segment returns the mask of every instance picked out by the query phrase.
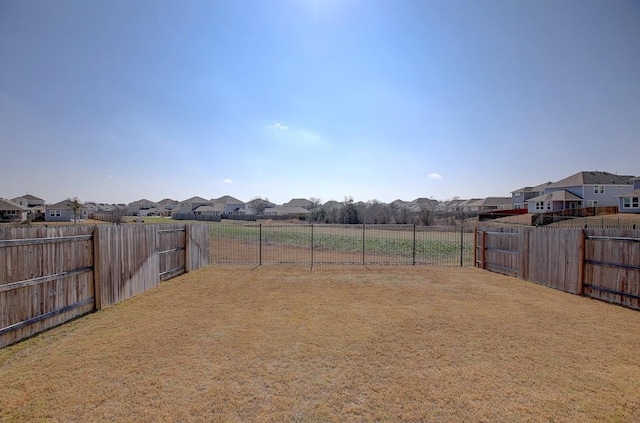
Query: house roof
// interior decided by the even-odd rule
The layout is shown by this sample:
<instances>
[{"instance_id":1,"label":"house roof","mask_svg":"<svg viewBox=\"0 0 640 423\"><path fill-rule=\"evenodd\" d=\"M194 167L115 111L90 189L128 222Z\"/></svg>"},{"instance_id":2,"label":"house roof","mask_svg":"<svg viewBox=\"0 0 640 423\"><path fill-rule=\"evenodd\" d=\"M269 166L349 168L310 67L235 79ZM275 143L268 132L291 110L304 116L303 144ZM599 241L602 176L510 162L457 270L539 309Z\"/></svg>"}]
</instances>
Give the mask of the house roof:
<instances>
[{"instance_id":1,"label":"house roof","mask_svg":"<svg viewBox=\"0 0 640 423\"><path fill-rule=\"evenodd\" d=\"M487 207L493 206L510 205L511 203L511 198L509 197L488 197L484 199L483 199L473 202L472 206L473 205L477 205Z\"/></svg>"},{"instance_id":2,"label":"house roof","mask_svg":"<svg viewBox=\"0 0 640 423\"><path fill-rule=\"evenodd\" d=\"M178 204L178 201L172 199L166 198L156 203L159 205L174 205Z\"/></svg>"},{"instance_id":3,"label":"house roof","mask_svg":"<svg viewBox=\"0 0 640 423\"><path fill-rule=\"evenodd\" d=\"M524 187L513 191L510 193L523 192L543 192L544 190L548 185L552 184L552 182L545 182L545 183L537 185L538 186L529 187L531 186Z\"/></svg>"},{"instance_id":4,"label":"house roof","mask_svg":"<svg viewBox=\"0 0 640 423\"><path fill-rule=\"evenodd\" d=\"M0 211L11 211L9 210L25 211L29 210L28 208L15 203L9 200L1 199L0 200Z\"/></svg>"},{"instance_id":5,"label":"house roof","mask_svg":"<svg viewBox=\"0 0 640 423\"><path fill-rule=\"evenodd\" d=\"M44 200L35 196L28 194L23 195L18 197L16 197L16 199L21 198L31 202L37 201L38 202L44 202Z\"/></svg>"},{"instance_id":6,"label":"house roof","mask_svg":"<svg viewBox=\"0 0 640 423\"><path fill-rule=\"evenodd\" d=\"M622 194L615 196L620 198L623 197L636 197L636 196L640 197L640 189L638 189Z\"/></svg>"},{"instance_id":7,"label":"house roof","mask_svg":"<svg viewBox=\"0 0 640 423\"><path fill-rule=\"evenodd\" d=\"M311 206L314 204L310 200L302 198L295 198L286 203L283 204L283 206L292 207L306 207Z\"/></svg>"},{"instance_id":8,"label":"house roof","mask_svg":"<svg viewBox=\"0 0 640 423\"><path fill-rule=\"evenodd\" d=\"M67 210L73 210L73 200L67 199L54 204L48 205L44 208L48 209ZM79 209L87 209L85 208L87 207L80 203L79 205Z\"/></svg>"},{"instance_id":9,"label":"house roof","mask_svg":"<svg viewBox=\"0 0 640 423\"><path fill-rule=\"evenodd\" d=\"M343 203L333 200L331 200L324 203L323 207L326 209L331 209L335 208L338 209L343 207L344 205Z\"/></svg>"},{"instance_id":10,"label":"house roof","mask_svg":"<svg viewBox=\"0 0 640 423\"><path fill-rule=\"evenodd\" d=\"M245 203L229 195L225 195L217 199L212 199L215 203L228 204L238 204L242 205L245 204Z\"/></svg>"},{"instance_id":11,"label":"house roof","mask_svg":"<svg viewBox=\"0 0 640 423\"><path fill-rule=\"evenodd\" d=\"M473 203L475 203L482 200L483 199L479 199L475 198L476 199L462 200L458 203L458 206L469 206L476 205Z\"/></svg>"},{"instance_id":12,"label":"house roof","mask_svg":"<svg viewBox=\"0 0 640 423\"><path fill-rule=\"evenodd\" d=\"M182 203L210 203L212 202L208 200L198 196L194 196L181 202Z\"/></svg>"},{"instance_id":13,"label":"house roof","mask_svg":"<svg viewBox=\"0 0 640 423\"><path fill-rule=\"evenodd\" d=\"M141 200L134 201L128 204L131 205L135 205L145 203L149 203L154 204L156 203L147 199L139 199Z\"/></svg>"},{"instance_id":14,"label":"house roof","mask_svg":"<svg viewBox=\"0 0 640 423\"><path fill-rule=\"evenodd\" d=\"M634 177L630 175L618 175L607 172L599 171L582 171L556 182L548 185L546 188L561 188L588 185L628 185L632 184L631 179Z\"/></svg>"},{"instance_id":15,"label":"house roof","mask_svg":"<svg viewBox=\"0 0 640 423\"><path fill-rule=\"evenodd\" d=\"M545 194L529 199L531 203L538 201L552 201L550 202L559 201L571 201L582 200L582 198L568 191L564 190L555 191L550 193Z\"/></svg>"}]
</instances>

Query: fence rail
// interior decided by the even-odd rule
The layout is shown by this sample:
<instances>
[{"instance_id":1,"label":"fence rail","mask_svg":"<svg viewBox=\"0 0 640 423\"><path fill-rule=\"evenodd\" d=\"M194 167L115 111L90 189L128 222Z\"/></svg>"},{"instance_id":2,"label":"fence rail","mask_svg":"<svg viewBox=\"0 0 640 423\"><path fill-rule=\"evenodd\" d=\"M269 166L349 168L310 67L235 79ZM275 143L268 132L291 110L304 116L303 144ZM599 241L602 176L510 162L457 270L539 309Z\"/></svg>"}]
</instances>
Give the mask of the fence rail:
<instances>
[{"instance_id":1,"label":"fence rail","mask_svg":"<svg viewBox=\"0 0 640 423\"><path fill-rule=\"evenodd\" d=\"M66 227L49 227L7 228L0 231L0 348L81 315L116 303L158 285L160 281L208 264L209 254L208 228L203 225L182 226L178 225L112 225L86 226L81 225Z\"/></svg>"},{"instance_id":2,"label":"fence rail","mask_svg":"<svg viewBox=\"0 0 640 423\"><path fill-rule=\"evenodd\" d=\"M278 264L282 263L307 265L324 264L353 264L364 265L383 264L457 266L471 266L473 262L473 229L461 227L423 227L412 225L361 225L293 224L256 224L220 223L210 225L211 253L211 263L220 264Z\"/></svg>"},{"instance_id":3,"label":"fence rail","mask_svg":"<svg viewBox=\"0 0 640 423\"><path fill-rule=\"evenodd\" d=\"M504 228L499 231L495 229L477 231L475 237L475 265L491 271L505 274L572 293L602 300L640 310L640 230L625 229Z\"/></svg>"}]
</instances>

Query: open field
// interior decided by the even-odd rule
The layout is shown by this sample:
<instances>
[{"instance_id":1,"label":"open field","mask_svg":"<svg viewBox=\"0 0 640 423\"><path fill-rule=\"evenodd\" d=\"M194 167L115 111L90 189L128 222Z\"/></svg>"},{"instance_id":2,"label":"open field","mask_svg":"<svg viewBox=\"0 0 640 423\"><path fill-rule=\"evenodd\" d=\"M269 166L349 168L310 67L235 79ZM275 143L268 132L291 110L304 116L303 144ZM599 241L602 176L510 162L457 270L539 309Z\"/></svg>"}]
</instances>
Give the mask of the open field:
<instances>
[{"instance_id":1,"label":"open field","mask_svg":"<svg viewBox=\"0 0 640 423\"><path fill-rule=\"evenodd\" d=\"M243 224L222 222L210 224L211 250L211 263L256 264L260 263L333 264L432 264L446 266L469 266L473 264L473 233L471 228L441 227L415 227L411 225L312 225L272 224L260 225L255 223Z\"/></svg>"},{"instance_id":2,"label":"open field","mask_svg":"<svg viewBox=\"0 0 640 423\"><path fill-rule=\"evenodd\" d=\"M314 271L299 266L250 268L214 266L172 279L157 288L112 307L74 321L0 351L0 421L94 422L99 421L229 421L233 422L326 421L545 421L566 422L637 421L640 411L640 313L473 268L385 267L316 267Z\"/></svg>"}]
</instances>

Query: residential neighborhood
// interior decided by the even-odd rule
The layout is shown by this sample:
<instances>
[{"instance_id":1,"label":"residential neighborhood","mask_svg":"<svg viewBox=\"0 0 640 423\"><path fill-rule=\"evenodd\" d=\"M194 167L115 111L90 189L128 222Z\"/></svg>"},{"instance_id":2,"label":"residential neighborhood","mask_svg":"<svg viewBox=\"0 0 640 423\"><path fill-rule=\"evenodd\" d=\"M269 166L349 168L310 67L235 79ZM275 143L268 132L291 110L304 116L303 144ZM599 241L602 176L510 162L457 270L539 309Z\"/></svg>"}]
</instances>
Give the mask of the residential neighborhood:
<instances>
[{"instance_id":1,"label":"residential neighborhood","mask_svg":"<svg viewBox=\"0 0 640 423\"><path fill-rule=\"evenodd\" d=\"M125 204L110 204L91 202L82 203L76 199L64 199L53 203L28 193L9 199L0 198L0 222L73 222L89 218L94 213L118 213L139 218L150 217L164 217L179 220L201 220L218 221L222 219L254 220L259 216L263 218L294 218L331 223L341 223L340 214L345 207L352 207L359 212L363 221L378 223L411 223L411 217L426 213L432 216L456 216L463 219L487 212L502 211L511 211L515 214L528 213L532 215L587 208L607 208L612 213L631 213L640 214L640 177L632 175L620 175L604 171L580 171L555 182L548 181L535 185L522 187L512 191L510 197L493 197L462 199L456 198L444 201L423 197L408 201L398 199L386 204L376 200L354 202L346 197L344 201L329 200L321 204L319 199L294 198L282 204L276 204L265 198L255 198L246 202L229 195L209 199L197 196L181 200L165 198L157 202L144 198Z\"/></svg>"}]
</instances>

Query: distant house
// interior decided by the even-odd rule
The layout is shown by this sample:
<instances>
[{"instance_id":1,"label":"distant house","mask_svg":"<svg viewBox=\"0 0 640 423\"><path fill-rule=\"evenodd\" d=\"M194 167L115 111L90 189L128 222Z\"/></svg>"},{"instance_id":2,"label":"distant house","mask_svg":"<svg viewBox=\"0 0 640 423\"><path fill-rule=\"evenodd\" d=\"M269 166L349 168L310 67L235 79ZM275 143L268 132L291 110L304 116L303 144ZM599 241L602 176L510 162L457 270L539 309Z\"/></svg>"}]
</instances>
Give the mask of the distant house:
<instances>
[{"instance_id":1,"label":"distant house","mask_svg":"<svg viewBox=\"0 0 640 423\"><path fill-rule=\"evenodd\" d=\"M582 199L576 195L566 190L558 190L532 198L528 202L528 213L543 213L563 210L573 208L579 208L582 203Z\"/></svg>"},{"instance_id":2,"label":"distant house","mask_svg":"<svg viewBox=\"0 0 640 423\"><path fill-rule=\"evenodd\" d=\"M156 207L158 211L160 216L171 216L173 210L178 207L178 201L166 198L156 203Z\"/></svg>"},{"instance_id":3,"label":"distant house","mask_svg":"<svg viewBox=\"0 0 640 423\"><path fill-rule=\"evenodd\" d=\"M530 199L544 194L544 188L552 183L547 181L546 183L542 184L532 187L524 187L517 190L511 192L512 195L511 200L511 209L528 209L528 202Z\"/></svg>"},{"instance_id":4,"label":"distant house","mask_svg":"<svg viewBox=\"0 0 640 423\"><path fill-rule=\"evenodd\" d=\"M333 210L338 210L344 207L344 203L333 200L331 200L324 203L323 208L328 211Z\"/></svg>"},{"instance_id":5,"label":"distant house","mask_svg":"<svg viewBox=\"0 0 640 423\"><path fill-rule=\"evenodd\" d=\"M150 209L154 209L157 207L156 203L146 199L141 199L128 204L127 207L127 215L132 216L141 216L148 215Z\"/></svg>"},{"instance_id":6,"label":"distant house","mask_svg":"<svg viewBox=\"0 0 640 423\"><path fill-rule=\"evenodd\" d=\"M510 209L512 204L510 197L489 197L474 201L468 205L476 209L472 211L483 211L502 210L506 210Z\"/></svg>"},{"instance_id":7,"label":"distant house","mask_svg":"<svg viewBox=\"0 0 640 423\"><path fill-rule=\"evenodd\" d=\"M221 216L225 211L224 204L218 204L208 205L202 205L195 208L195 209L191 212L197 216Z\"/></svg>"},{"instance_id":8,"label":"distant house","mask_svg":"<svg viewBox=\"0 0 640 423\"><path fill-rule=\"evenodd\" d=\"M9 222L13 221L18 222L23 222L27 220L28 215L29 211L28 207L18 204L10 200L0 199L0 221Z\"/></svg>"},{"instance_id":9,"label":"distant house","mask_svg":"<svg viewBox=\"0 0 640 423\"><path fill-rule=\"evenodd\" d=\"M80 204L78 209L74 211L74 201L69 199L68 199L45 207L45 221L50 222L69 222L82 219L86 219L88 216L88 210L84 205Z\"/></svg>"},{"instance_id":10,"label":"distant house","mask_svg":"<svg viewBox=\"0 0 640 423\"><path fill-rule=\"evenodd\" d=\"M432 210L436 209L440 202L437 200L430 198L417 198L409 203L410 208L414 210L419 210L425 208Z\"/></svg>"},{"instance_id":11,"label":"distant house","mask_svg":"<svg viewBox=\"0 0 640 423\"><path fill-rule=\"evenodd\" d=\"M225 195L217 199L211 199L215 204L219 204L223 205L224 209L224 214L234 214L236 215L241 214L245 214L245 203L229 195Z\"/></svg>"},{"instance_id":12,"label":"distant house","mask_svg":"<svg viewBox=\"0 0 640 423\"><path fill-rule=\"evenodd\" d=\"M293 199L288 202L283 204L282 206L285 207L299 207L303 208L307 210L311 210L314 206L314 203L309 200L302 198L295 198L297 199Z\"/></svg>"},{"instance_id":13,"label":"distant house","mask_svg":"<svg viewBox=\"0 0 640 423\"><path fill-rule=\"evenodd\" d=\"M618 206L620 195L624 196L633 190L633 176L612 174L608 172L598 171L582 171L544 187L544 194L528 199L528 213L540 213L574 208Z\"/></svg>"},{"instance_id":14,"label":"distant house","mask_svg":"<svg viewBox=\"0 0 640 423\"><path fill-rule=\"evenodd\" d=\"M632 178L633 186L633 190L618 196L619 204L619 211L622 213L640 213L640 177Z\"/></svg>"},{"instance_id":15,"label":"distant house","mask_svg":"<svg viewBox=\"0 0 640 423\"><path fill-rule=\"evenodd\" d=\"M213 202L198 196L195 196L180 202L174 209L178 209L183 210L188 209L192 210L199 206L204 205L212 205L215 203Z\"/></svg>"},{"instance_id":16,"label":"distant house","mask_svg":"<svg viewBox=\"0 0 640 423\"><path fill-rule=\"evenodd\" d=\"M466 212L477 212L480 210L481 204L482 199L478 198L474 198L466 200L461 200L456 206L457 211Z\"/></svg>"},{"instance_id":17,"label":"distant house","mask_svg":"<svg viewBox=\"0 0 640 423\"><path fill-rule=\"evenodd\" d=\"M407 208L411 207L410 202L399 199L395 199L397 200L392 201L389 205L398 209Z\"/></svg>"},{"instance_id":18,"label":"distant house","mask_svg":"<svg viewBox=\"0 0 640 423\"><path fill-rule=\"evenodd\" d=\"M275 207L276 204L265 199L254 199L245 203L245 213L252 215L258 214L256 210L262 208L262 213L264 213L264 209L269 208Z\"/></svg>"},{"instance_id":19,"label":"distant house","mask_svg":"<svg viewBox=\"0 0 640 423\"><path fill-rule=\"evenodd\" d=\"M22 206L28 208L29 214L43 214L45 210L45 200L42 199L29 194L25 194L25 195L11 199L12 202Z\"/></svg>"}]
</instances>

